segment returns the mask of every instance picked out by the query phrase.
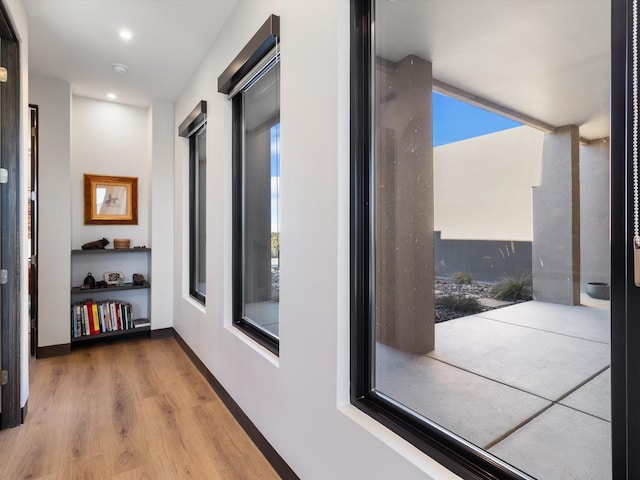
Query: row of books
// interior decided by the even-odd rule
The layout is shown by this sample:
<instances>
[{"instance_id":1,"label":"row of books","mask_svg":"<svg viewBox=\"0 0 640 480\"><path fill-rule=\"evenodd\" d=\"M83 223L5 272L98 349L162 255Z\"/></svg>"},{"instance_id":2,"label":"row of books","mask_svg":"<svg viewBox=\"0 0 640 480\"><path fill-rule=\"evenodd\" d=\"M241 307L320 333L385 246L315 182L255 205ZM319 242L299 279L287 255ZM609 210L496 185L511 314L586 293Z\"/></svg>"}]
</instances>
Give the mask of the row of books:
<instances>
[{"instance_id":1,"label":"row of books","mask_svg":"<svg viewBox=\"0 0 640 480\"><path fill-rule=\"evenodd\" d=\"M105 301L92 301L91 299L73 304L71 310L71 320L74 338L108 332L125 330L140 326L132 319L131 304L122 302L109 300Z\"/></svg>"}]
</instances>

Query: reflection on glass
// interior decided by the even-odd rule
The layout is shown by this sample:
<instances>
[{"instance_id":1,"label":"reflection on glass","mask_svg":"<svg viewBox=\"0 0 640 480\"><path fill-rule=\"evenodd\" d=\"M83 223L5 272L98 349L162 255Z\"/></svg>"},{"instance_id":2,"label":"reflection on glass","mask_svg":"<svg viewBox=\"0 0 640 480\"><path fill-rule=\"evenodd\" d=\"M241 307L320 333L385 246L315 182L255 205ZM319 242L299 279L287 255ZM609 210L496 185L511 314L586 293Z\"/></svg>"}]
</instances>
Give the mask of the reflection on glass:
<instances>
[{"instance_id":1,"label":"reflection on glass","mask_svg":"<svg viewBox=\"0 0 640 480\"><path fill-rule=\"evenodd\" d=\"M243 235L243 282L244 318L268 334L277 338L279 334L279 270L280 173L279 74L279 63L278 62L242 93L244 118L243 201L244 226Z\"/></svg>"},{"instance_id":2,"label":"reflection on glass","mask_svg":"<svg viewBox=\"0 0 640 480\"><path fill-rule=\"evenodd\" d=\"M376 1L375 252L376 297L375 312L376 344L375 389L490 454L536 478L610 479L609 301L586 295L588 282L609 282L608 193L609 2L451 1L390 2Z\"/></svg>"},{"instance_id":3,"label":"reflection on glass","mask_svg":"<svg viewBox=\"0 0 640 480\"><path fill-rule=\"evenodd\" d=\"M190 236L189 240L190 246L190 294L204 304L206 297L206 125L190 137Z\"/></svg>"},{"instance_id":4,"label":"reflection on glass","mask_svg":"<svg viewBox=\"0 0 640 480\"><path fill-rule=\"evenodd\" d=\"M196 185L197 183L197 197L196 201L197 205L196 239L197 261L195 276L197 291L206 297L206 129L203 129L196 134L197 162Z\"/></svg>"}]
</instances>

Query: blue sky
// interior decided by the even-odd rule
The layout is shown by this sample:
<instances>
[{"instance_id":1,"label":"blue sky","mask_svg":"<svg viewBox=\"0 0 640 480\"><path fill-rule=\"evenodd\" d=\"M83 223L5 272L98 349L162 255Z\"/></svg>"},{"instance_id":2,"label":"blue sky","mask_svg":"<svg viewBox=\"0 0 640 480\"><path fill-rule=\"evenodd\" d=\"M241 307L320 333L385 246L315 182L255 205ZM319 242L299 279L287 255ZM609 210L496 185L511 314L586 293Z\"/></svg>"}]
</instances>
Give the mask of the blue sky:
<instances>
[{"instance_id":1,"label":"blue sky","mask_svg":"<svg viewBox=\"0 0 640 480\"><path fill-rule=\"evenodd\" d=\"M279 187L280 165L280 122L271 127L270 133L271 153L271 232L279 232Z\"/></svg>"},{"instance_id":2,"label":"blue sky","mask_svg":"<svg viewBox=\"0 0 640 480\"><path fill-rule=\"evenodd\" d=\"M446 96L439 93L433 92L433 145L437 146L521 126L522 124Z\"/></svg>"},{"instance_id":3,"label":"blue sky","mask_svg":"<svg viewBox=\"0 0 640 480\"><path fill-rule=\"evenodd\" d=\"M270 133L271 155L271 175L272 177L280 175L280 157L279 153L280 131L280 122L271 127Z\"/></svg>"},{"instance_id":4,"label":"blue sky","mask_svg":"<svg viewBox=\"0 0 640 480\"><path fill-rule=\"evenodd\" d=\"M433 92L433 143L435 147L462 140L521 126L522 124L435 92ZM271 219L272 231L279 232L279 186L280 164L279 146L280 136L280 122L271 128Z\"/></svg>"}]
</instances>

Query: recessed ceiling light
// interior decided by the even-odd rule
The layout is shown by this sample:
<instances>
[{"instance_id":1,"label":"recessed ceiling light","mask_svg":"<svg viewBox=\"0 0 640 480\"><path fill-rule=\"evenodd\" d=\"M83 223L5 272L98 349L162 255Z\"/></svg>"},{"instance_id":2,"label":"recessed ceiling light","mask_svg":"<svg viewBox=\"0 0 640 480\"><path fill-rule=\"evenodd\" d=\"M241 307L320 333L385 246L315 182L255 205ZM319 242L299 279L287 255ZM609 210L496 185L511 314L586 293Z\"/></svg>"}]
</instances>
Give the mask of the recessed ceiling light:
<instances>
[{"instance_id":1,"label":"recessed ceiling light","mask_svg":"<svg viewBox=\"0 0 640 480\"><path fill-rule=\"evenodd\" d=\"M113 93L108 93L107 96L107 98L111 100L115 100L117 97L117 95Z\"/></svg>"},{"instance_id":2,"label":"recessed ceiling light","mask_svg":"<svg viewBox=\"0 0 640 480\"><path fill-rule=\"evenodd\" d=\"M125 65L117 63L112 64L112 70L115 75L125 75L128 71L128 67Z\"/></svg>"},{"instance_id":3,"label":"recessed ceiling light","mask_svg":"<svg viewBox=\"0 0 640 480\"><path fill-rule=\"evenodd\" d=\"M130 31L125 29L121 29L119 33L120 38L124 41L130 41L133 37L133 33Z\"/></svg>"}]
</instances>

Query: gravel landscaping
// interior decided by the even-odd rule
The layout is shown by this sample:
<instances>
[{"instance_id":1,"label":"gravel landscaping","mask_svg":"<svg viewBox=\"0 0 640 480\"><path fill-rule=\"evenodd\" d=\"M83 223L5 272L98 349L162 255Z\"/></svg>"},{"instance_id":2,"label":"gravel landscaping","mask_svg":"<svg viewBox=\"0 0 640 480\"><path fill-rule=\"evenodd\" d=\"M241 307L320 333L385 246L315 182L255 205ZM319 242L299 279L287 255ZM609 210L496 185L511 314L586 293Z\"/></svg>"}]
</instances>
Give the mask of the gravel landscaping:
<instances>
[{"instance_id":1,"label":"gravel landscaping","mask_svg":"<svg viewBox=\"0 0 640 480\"><path fill-rule=\"evenodd\" d=\"M494 283L480 282L473 282L470 284L458 284L449 278L436 278L435 283L435 294L436 298L447 295L460 295L468 297L473 297L478 299L490 297L489 292ZM470 313L462 312L441 306L435 305L435 322L437 323L469 315ZM498 307L491 307L483 305L482 311L491 310Z\"/></svg>"},{"instance_id":2,"label":"gravel landscaping","mask_svg":"<svg viewBox=\"0 0 640 480\"><path fill-rule=\"evenodd\" d=\"M489 290L495 283L483 282L473 282L470 284L459 284L449 278L436 278L435 283L435 294L436 298L448 295L460 295L466 297L472 297L479 300L482 299L490 298ZM435 322L438 323L465 316L470 315L470 313L435 305ZM279 268L272 268L272 301L279 301ZM488 311L502 306L492 306L482 305L481 311Z\"/></svg>"}]
</instances>

